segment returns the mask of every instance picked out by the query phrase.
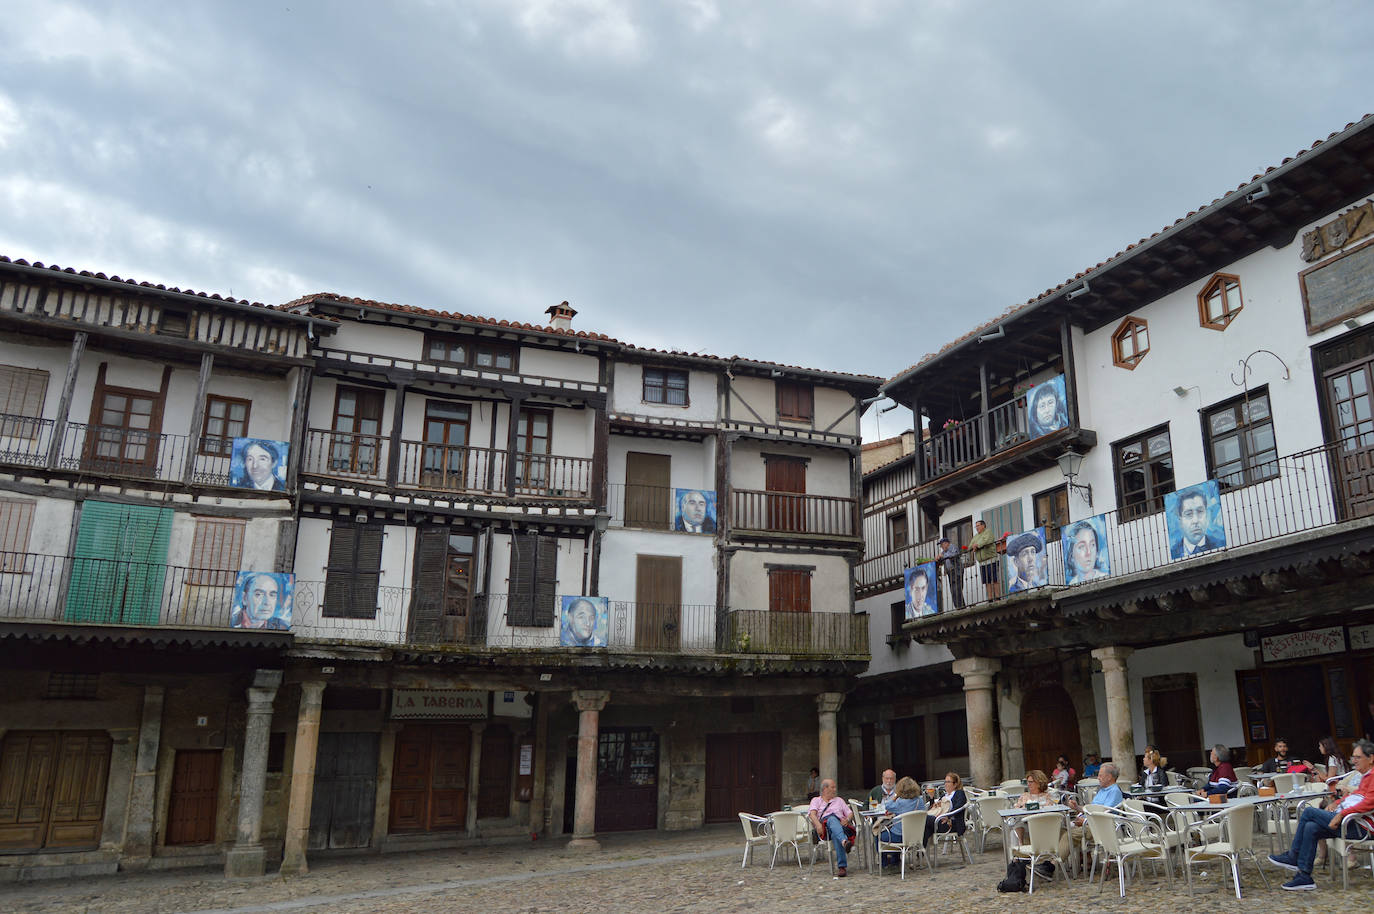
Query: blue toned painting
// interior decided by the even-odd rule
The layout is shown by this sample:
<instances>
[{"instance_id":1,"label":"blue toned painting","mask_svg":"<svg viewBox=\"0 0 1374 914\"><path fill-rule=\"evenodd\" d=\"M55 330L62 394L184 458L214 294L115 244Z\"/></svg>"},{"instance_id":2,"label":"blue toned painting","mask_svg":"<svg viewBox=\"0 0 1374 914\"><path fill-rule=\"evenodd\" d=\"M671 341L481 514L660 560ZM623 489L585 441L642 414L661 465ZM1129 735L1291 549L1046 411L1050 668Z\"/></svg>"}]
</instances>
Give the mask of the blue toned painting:
<instances>
[{"instance_id":1,"label":"blue toned painting","mask_svg":"<svg viewBox=\"0 0 1374 914\"><path fill-rule=\"evenodd\" d=\"M230 468L230 486L266 491L285 491L289 442L255 438L234 438L232 445Z\"/></svg>"},{"instance_id":2,"label":"blue toned painting","mask_svg":"<svg viewBox=\"0 0 1374 914\"><path fill-rule=\"evenodd\" d=\"M1064 376L1060 374L1046 380L1030 389L1027 394L1027 407L1029 434L1031 438L1036 438L1065 427L1068 423Z\"/></svg>"},{"instance_id":3,"label":"blue toned painting","mask_svg":"<svg viewBox=\"0 0 1374 914\"><path fill-rule=\"evenodd\" d=\"M705 533L714 533L716 529L717 510L716 505L716 493L711 490L687 489L674 489L674 530L682 532Z\"/></svg>"},{"instance_id":4,"label":"blue toned painting","mask_svg":"<svg viewBox=\"0 0 1374 914\"><path fill-rule=\"evenodd\" d=\"M1088 582L1109 576L1111 572L1108 540L1106 536L1106 515L1095 515L1062 527L1061 536L1066 583L1071 585Z\"/></svg>"},{"instance_id":5,"label":"blue toned painting","mask_svg":"<svg viewBox=\"0 0 1374 914\"><path fill-rule=\"evenodd\" d=\"M1221 512L1219 485L1216 479L1165 494L1165 508L1171 559L1183 559L1226 547L1227 543L1224 523Z\"/></svg>"},{"instance_id":6,"label":"blue toned painting","mask_svg":"<svg viewBox=\"0 0 1374 914\"><path fill-rule=\"evenodd\" d=\"M575 596L563 596L561 600L560 623L560 644L564 646L585 647L607 647L609 622L608 601L607 597Z\"/></svg>"},{"instance_id":7,"label":"blue toned painting","mask_svg":"<svg viewBox=\"0 0 1374 914\"><path fill-rule=\"evenodd\" d=\"M240 571L237 576L234 592L230 623L232 628L249 629L288 630L291 628L295 578L293 574L251 571Z\"/></svg>"},{"instance_id":8,"label":"blue toned painting","mask_svg":"<svg viewBox=\"0 0 1374 914\"><path fill-rule=\"evenodd\" d=\"M1045 586L1048 582L1048 569L1046 555L1044 527L1039 527L1013 535L1007 541L1005 560L1006 567L1007 593L1013 593Z\"/></svg>"},{"instance_id":9,"label":"blue toned painting","mask_svg":"<svg viewBox=\"0 0 1374 914\"><path fill-rule=\"evenodd\" d=\"M905 620L911 620L923 616L933 615L939 612L939 595L936 572L936 562L930 561L904 571L905 595Z\"/></svg>"}]
</instances>

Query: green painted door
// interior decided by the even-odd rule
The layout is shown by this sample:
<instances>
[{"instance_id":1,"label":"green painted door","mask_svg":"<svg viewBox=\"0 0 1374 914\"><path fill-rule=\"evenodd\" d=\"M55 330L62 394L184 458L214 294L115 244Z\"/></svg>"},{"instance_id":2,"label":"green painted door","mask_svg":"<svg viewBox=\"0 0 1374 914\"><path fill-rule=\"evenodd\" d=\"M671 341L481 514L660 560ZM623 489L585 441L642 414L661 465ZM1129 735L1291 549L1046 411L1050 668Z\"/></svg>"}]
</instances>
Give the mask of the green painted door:
<instances>
[{"instance_id":1,"label":"green painted door","mask_svg":"<svg viewBox=\"0 0 1374 914\"><path fill-rule=\"evenodd\" d=\"M166 508L87 501L82 506L64 617L68 621L147 625L158 625L166 573L166 561L173 510Z\"/></svg>"}]
</instances>

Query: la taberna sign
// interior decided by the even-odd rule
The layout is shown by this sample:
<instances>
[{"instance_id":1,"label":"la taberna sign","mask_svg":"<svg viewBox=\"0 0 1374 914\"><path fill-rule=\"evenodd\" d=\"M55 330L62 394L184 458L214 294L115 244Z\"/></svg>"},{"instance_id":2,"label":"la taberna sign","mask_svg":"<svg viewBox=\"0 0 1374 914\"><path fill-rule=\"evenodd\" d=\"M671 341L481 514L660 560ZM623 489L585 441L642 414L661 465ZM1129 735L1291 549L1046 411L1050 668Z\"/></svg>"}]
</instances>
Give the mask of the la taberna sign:
<instances>
[{"instance_id":1,"label":"la taberna sign","mask_svg":"<svg viewBox=\"0 0 1374 914\"><path fill-rule=\"evenodd\" d=\"M485 719L487 715L487 691L394 689L391 713L391 719Z\"/></svg>"}]
</instances>

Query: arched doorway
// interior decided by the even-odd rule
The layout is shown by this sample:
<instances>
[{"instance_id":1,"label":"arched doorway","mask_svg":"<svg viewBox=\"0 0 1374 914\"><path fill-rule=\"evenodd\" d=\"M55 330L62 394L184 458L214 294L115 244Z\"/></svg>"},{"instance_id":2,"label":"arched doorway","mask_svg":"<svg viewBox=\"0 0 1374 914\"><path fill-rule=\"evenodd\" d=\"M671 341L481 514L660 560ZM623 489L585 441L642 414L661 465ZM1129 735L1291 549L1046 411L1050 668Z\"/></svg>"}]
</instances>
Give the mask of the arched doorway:
<instances>
[{"instance_id":1,"label":"arched doorway","mask_svg":"<svg viewBox=\"0 0 1374 914\"><path fill-rule=\"evenodd\" d=\"M1077 712L1070 696L1062 685L1045 685L1025 694L1021 707L1022 741L1026 770L1041 769L1048 775L1052 773L1059 753L1066 753L1074 769L1080 769L1082 764L1082 746ZM1008 777L1019 776L1025 772L1007 772Z\"/></svg>"}]
</instances>

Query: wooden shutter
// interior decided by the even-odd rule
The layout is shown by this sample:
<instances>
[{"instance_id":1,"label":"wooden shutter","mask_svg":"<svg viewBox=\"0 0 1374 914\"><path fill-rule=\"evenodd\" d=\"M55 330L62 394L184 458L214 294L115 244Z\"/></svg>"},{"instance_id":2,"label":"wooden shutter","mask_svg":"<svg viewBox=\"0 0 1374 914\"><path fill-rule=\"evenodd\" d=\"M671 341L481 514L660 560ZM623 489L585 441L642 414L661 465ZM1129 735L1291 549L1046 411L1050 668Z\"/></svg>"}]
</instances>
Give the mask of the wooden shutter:
<instances>
[{"instance_id":1,"label":"wooden shutter","mask_svg":"<svg viewBox=\"0 0 1374 914\"><path fill-rule=\"evenodd\" d=\"M626 525L667 529L670 523L672 494L670 487L671 456L667 455L633 452L627 452L626 457L625 500L625 521Z\"/></svg>"},{"instance_id":2,"label":"wooden shutter","mask_svg":"<svg viewBox=\"0 0 1374 914\"><path fill-rule=\"evenodd\" d=\"M435 642L442 640L442 622L446 593L446 570L449 532L447 527L422 527L417 532L414 584L409 628L411 640Z\"/></svg>"},{"instance_id":3,"label":"wooden shutter","mask_svg":"<svg viewBox=\"0 0 1374 914\"><path fill-rule=\"evenodd\" d=\"M37 436L40 423L8 417L30 417L34 419L42 417L47 384L49 375L47 371L3 365L0 369L0 413L4 418L0 420L0 435L31 440Z\"/></svg>"},{"instance_id":4,"label":"wooden shutter","mask_svg":"<svg viewBox=\"0 0 1374 914\"><path fill-rule=\"evenodd\" d=\"M664 556L638 555L636 563L636 592L635 637L636 647L642 650L662 650L676 652L680 645L682 562L682 556Z\"/></svg>"},{"instance_id":5,"label":"wooden shutter","mask_svg":"<svg viewBox=\"0 0 1374 914\"><path fill-rule=\"evenodd\" d=\"M780 419L802 420L807 421L812 418L814 395L812 385L790 382L777 382L778 415Z\"/></svg>"},{"instance_id":6,"label":"wooden shutter","mask_svg":"<svg viewBox=\"0 0 1374 914\"><path fill-rule=\"evenodd\" d=\"M161 608L166 570L166 558L173 515L172 509L91 501L82 503L68 591L65 617L67 621L91 621L146 625L158 623Z\"/></svg>"},{"instance_id":7,"label":"wooden shutter","mask_svg":"<svg viewBox=\"0 0 1374 914\"><path fill-rule=\"evenodd\" d=\"M811 578L810 571L802 569L770 569L768 573L769 579L769 609L773 612L796 612L809 613L811 609Z\"/></svg>"},{"instance_id":8,"label":"wooden shutter","mask_svg":"<svg viewBox=\"0 0 1374 914\"><path fill-rule=\"evenodd\" d=\"M380 572L383 532L380 525L362 524L349 520L335 522L332 529L326 576L324 616L373 620L376 616Z\"/></svg>"},{"instance_id":9,"label":"wooden shutter","mask_svg":"<svg viewBox=\"0 0 1374 914\"><path fill-rule=\"evenodd\" d=\"M234 587L237 572L241 566L246 521L241 519L224 519L196 518L195 522L187 580L189 584L225 587Z\"/></svg>"},{"instance_id":10,"label":"wooden shutter","mask_svg":"<svg viewBox=\"0 0 1374 914\"><path fill-rule=\"evenodd\" d=\"M1021 499L1016 500L982 512L982 518L995 538L1000 538L1004 532L1015 534L1024 530L1024 525Z\"/></svg>"},{"instance_id":11,"label":"wooden shutter","mask_svg":"<svg viewBox=\"0 0 1374 914\"><path fill-rule=\"evenodd\" d=\"M556 592L556 580L558 547L556 538L521 534L514 534L511 539L511 569L509 577L508 624L515 626L552 626L554 622L554 600Z\"/></svg>"},{"instance_id":12,"label":"wooden shutter","mask_svg":"<svg viewBox=\"0 0 1374 914\"><path fill-rule=\"evenodd\" d=\"M35 504L35 500L0 499L0 572L19 572L24 570L24 554L28 552L31 527Z\"/></svg>"}]
</instances>

